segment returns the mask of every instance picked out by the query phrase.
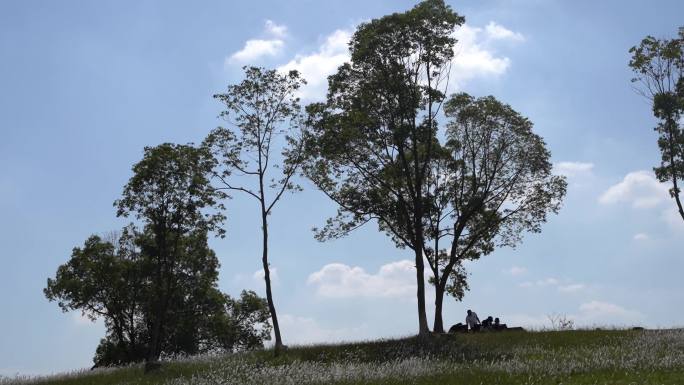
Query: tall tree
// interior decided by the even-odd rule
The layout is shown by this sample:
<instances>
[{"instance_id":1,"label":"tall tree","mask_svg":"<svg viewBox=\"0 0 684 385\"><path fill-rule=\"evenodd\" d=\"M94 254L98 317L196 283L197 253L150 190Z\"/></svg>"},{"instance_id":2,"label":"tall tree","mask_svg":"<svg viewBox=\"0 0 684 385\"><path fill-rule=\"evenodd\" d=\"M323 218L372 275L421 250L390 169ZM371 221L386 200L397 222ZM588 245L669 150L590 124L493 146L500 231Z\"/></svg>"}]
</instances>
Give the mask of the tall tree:
<instances>
[{"instance_id":1,"label":"tall tree","mask_svg":"<svg viewBox=\"0 0 684 385\"><path fill-rule=\"evenodd\" d=\"M143 159L133 166L133 175L125 187L121 199L116 201L117 215L126 217L133 214L137 220L142 221L147 239L142 246L144 254L148 256L150 275L152 286L150 295L149 324L150 341L146 359L150 363L157 360L162 350L162 344L166 336L170 310L173 306L174 293L181 283L176 273L187 250L187 243L202 239L207 233L214 232L222 236L223 230L219 227L225 218L221 211L223 207L219 201L225 194L212 188L210 184L211 173L216 162L208 151L188 145L166 143L158 146L145 148Z\"/></svg>"},{"instance_id":2,"label":"tall tree","mask_svg":"<svg viewBox=\"0 0 684 385\"><path fill-rule=\"evenodd\" d=\"M425 195L429 181L429 169L438 148L436 116L445 97L441 90L446 88L455 40L452 36L455 27L465 20L441 0L426 0L404 13L395 13L360 25L350 41L351 62L343 65L330 77L327 102L308 105L307 160L305 173L320 189L339 205L338 213L317 235L319 239L342 236L372 220L377 220L380 230L386 232L400 248L407 247L413 251L416 266L418 325L421 336L429 333L426 311L423 255L425 247L427 225L425 218L429 197Z\"/></svg>"},{"instance_id":3,"label":"tall tree","mask_svg":"<svg viewBox=\"0 0 684 385\"><path fill-rule=\"evenodd\" d=\"M436 289L434 331L443 333L442 306L445 291L460 300L463 294L465 275L461 265L463 261L476 259L493 251L495 247L508 246L512 247L519 243L524 232L539 232L549 213L557 213L566 191L565 177L553 175L550 155L542 138L532 132L532 123L508 106L491 97L478 98L462 93L450 97L445 106L445 113L449 121L446 134L447 140L440 157L433 163L429 194L433 205L427 220L430 225L430 234L434 247L426 246L425 253L430 264ZM439 241L443 238L450 239L450 245L444 250L440 250Z\"/></svg>"},{"instance_id":4,"label":"tall tree","mask_svg":"<svg viewBox=\"0 0 684 385\"><path fill-rule=\"evenodd\" d=\"M301 143L298 139L302 118L297 91L305 82L295 70L283 75L276 71L255 67L245 67L245 78L241 83L229 86L226 93L214 95L227 108L219 115L232 124L229 128L218 127L209 134L204 145L221 161L214 174L220 185L216 190L238 191L258 201L262 233L262 261L267 299L275 336L274 350L277 354L282 348L283 344L273 297L269 264L268 238L269 234L268 217L285 192L301 190L292 180L301 162Z\"/></svg>"},{"instance_id":5,"label":"tall tree","mask_svg":"<svg viewBox=\"0 0 684 385\"><path fill-rule=\"evenodd\" d=\"M684 125L681 118L684 113L684 27L680 27L679 36L673 39L657 39L651 36L644 38L638 46L632 47L629 51L632 55L629 65L636 75L631 81L637 85L637 91L643 96L652 101L653 113L656 118L660 120L654 130L659 134L658 143L661 153L661 164L653 169L659 181L671 184L670 195L675 201L680 216L684 221L684 208L682 203L680 183L684 183Z\"/></svg>"}]
</instances>

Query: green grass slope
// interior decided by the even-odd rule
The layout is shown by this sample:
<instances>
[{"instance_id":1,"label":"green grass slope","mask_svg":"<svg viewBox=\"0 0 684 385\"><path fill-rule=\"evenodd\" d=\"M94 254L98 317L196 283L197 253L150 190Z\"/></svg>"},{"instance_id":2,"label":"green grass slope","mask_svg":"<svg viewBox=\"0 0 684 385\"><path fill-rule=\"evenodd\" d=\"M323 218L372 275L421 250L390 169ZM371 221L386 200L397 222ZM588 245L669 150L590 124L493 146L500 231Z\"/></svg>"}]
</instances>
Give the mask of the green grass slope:
<instances>
[{"instance_id":1,"label":"green grass slope","mask_svg":"<svg viewBox=\"0 0 684 385\"><path fill-rule=\"evenodd\" d=\"M277 357L269 350L215 357L198 357L165 363L160 371L145 375L141 366L95 370L44 378L0 380L0 384L44 384L57 385L108 384L210 385L237 384L491 384L684 384L684 330L638 331L588 331L487 333L437 336L422 342L415 338L344 344L294 347Z\"/></svg>"}]
</instances>

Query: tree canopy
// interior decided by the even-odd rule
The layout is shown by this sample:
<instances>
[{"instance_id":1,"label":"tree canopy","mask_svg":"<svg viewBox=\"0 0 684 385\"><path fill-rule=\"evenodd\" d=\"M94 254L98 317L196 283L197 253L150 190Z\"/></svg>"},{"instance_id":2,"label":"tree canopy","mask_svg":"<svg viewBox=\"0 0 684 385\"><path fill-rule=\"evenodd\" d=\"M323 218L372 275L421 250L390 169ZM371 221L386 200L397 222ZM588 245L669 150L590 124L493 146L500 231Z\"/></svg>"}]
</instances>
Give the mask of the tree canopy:
<instances>
[{"instance_id":1,"label":"tree canopy","mask_svg":"<svg viewBox=\"0 0 684 385\"><path fill-rule=\"evenodd\" d=\"M684 221L684 209L681 199L681 189L679 185L684 182L684 125L681 120L684 113L684 26L679 31L679 36L672 39L657 39L651 36L644 38L638 46L632 47L629 52L633 55L629 63L636 76L631 80L637 87L639 93L652 101L653 114L660 121L654 130L659 134L658 143L661 153L661 164L653 169L659 181L671 184L670 195L675 201L680 216Z\"/></svg>"},{"instance_id":2,"label":"tree canopy","mask_svg":"<svg viewBox=\"0 0 684 385\"><path fill-rule=\"evenodd\" d=\"M216 190L210 185L210 176L216 160L204 149L192 146L166 143L158 146L145 148L144 158L133 166L133 175L125 187L121 199L115 202L117 215L126 217L132 214L142 222L144 238L141 248L148 261L149 277L152 281L150 295L149 322L150 341L146 360L150 362L156 361L163 349L163 341L171 328L174 293L183 285L182 278L177 272L182 272L189 252L208 253L209 249L202 247L208 233L213 231L222 236L225 231L219 226L225 218L221 211L223 207L218 200L224 197L224 193ZM197 260L190 258L187 262L193 263Z\"/></svg>"},{"instance_id":3,"label":"tree canopy","mask_svg":"<svg viewBox=\"0 0 684 385\"><path fill-rule=\"evenodd\" d=\"M104 320L107 333L98 346L94 358L95 366L108 366L140 361L146 358L151 342L151 332L154 320L152 311L155 305L154 268L153 256L148 255L150 236L127 226L116 239L106 240L94 235L88 238L82 247L74 248L70 260L58 268L55 278L50 278L44 292L48 300L56 300L63 311L76 310L93 320L99 318ZM239 299L235 299L217 290L218 260L206 244L207 238L194 236L182 239L183 248L173 272L169 273L177 283L170 297L160 354L170 355L179 354L183 355L232 351L259 348L270 338L269 315L265 300L250 292L243 291Z\"/></svg>"},{"instance_id":4,"label":"tree canopy","mask_svg":"<svg viewBox=\"0 0 684 385\"><path fill-rule=\"evenodd\" d=\"M398 247L408 247L415 252L419 332L424 335L429 331L425 312L424 271L423 254L426 228L425 215L428 205L426 191L429 181L428 170L438 148L436 116L445 97L442 89L446 86L455 42L451 32L465 20L440 0L427 0L406 12L389 15L360 25L350 41L351 62L343 65L330 77L327 102L308 105L307 160L305 173L317 186L339 205L338 213L318 234L319 239L341 236L372 220L377 220L379 227L393 239Z\"/></svg>"},{"instance_id":5,"label":"tree canopy","mask_svg":"<svg viewBox=\"0 0 684 385\"><path fill-rule=\"evenodd\" d=\"M531 132L532 124L508 106L491 97L476 99L464 94L455 95L444 105L454 43L453 30L465 20L440 0L428 0L405 13L389 15L361 25L350 42L351 62L343 65L329 79L329 90L326 102L308 105L307 156L305 174L339 206L337 216L328 220L316 236L321 240L343 236L370 221L377 221L379 228L394 240L397 247L413 249L416 266L419 330L422 335L427 332L424 297L424 257L428 260L437 293L435 305L435 331L443 331L441 313L443 293L448 292L459 300L468 288L462 262L489 253L497 246L517 245L524 231L538 232L548 213L558 211L566 187L564 178L551 175L550 155L542 139ZM449 120L446 130L441 129L438 120L442 111ZM449 247L442 248L439 241L450 236Z\"/></svg>"},{"instance_id":6,"label":"tree canopy","mask_svg":"<svg viewBox=\"0 0 684 385\"><path fill-rule=\"evenodd\" d=\"M532 123L509 106L491 97L475 98L463 92L453 96L445 103L445 115L449 119L446 131L446 141L440 156L436 158L433 166L429 194L432 209L428 211L429 236L434 246L426 245L425 253L430 265L436 285L435 331L443 331L441 315L443 293L447 292L461 299L464 275L460 266L463 261L476 259L491 252L497 247L514 246L520 242L525 232L539 232L549 213L557 213L566 192L565 177L553 175L549 152L542 138L532 131ZM440 250L439 241L443 238L450 240L448 249Z\"/></svg>"}]
</instances>

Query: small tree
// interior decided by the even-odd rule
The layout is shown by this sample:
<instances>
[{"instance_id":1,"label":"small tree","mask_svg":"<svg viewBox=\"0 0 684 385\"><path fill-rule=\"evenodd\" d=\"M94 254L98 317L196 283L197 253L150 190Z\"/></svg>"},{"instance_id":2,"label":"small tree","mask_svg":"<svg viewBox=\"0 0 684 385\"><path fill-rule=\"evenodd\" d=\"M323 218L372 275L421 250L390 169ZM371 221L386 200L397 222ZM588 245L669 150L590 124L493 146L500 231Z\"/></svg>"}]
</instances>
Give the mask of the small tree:
<instances>
[{"instance_id":1,"label":"small tree","mask_svg":"<svg viewBox=\"0 0 684 385\"><path fill-rule=\"evenodd\" d=\"M94 359L95 366L120 365L145 359L152 344L150 332L157 318L153 312L157 302L154 282L155 256L146 253L155 249L151 242L153 234L138 233L131 227L127 227L116 242L104 241L99 236L90 236L82 248L74 248L71 259L59 268L54 279L50 278L44 292L49 301L56 300L63 311L78 310L91 319L102 318L108 332L98 345ZM181 354L186 355L254 349L263 347L263 341L270 338L269 314L266 301L252 292L243 291L239 299L235 299L217 290L218 260L207 244L207 237L192 235L179 241L181 250L172 271L167 272L168 280L177 282L168 294L169 302L160 352L167 355Z\"/></svg>"},{"instance_id":2,"label":"small tree","mask_svg":"<svg viewBox=\"0 0 684 385\"><path fill-rule=\"evenodd\" d=\"M443 333L442 302L445 291L460 300L463 294L465 274L461 265L463 261L476 259L491 252L497 247L514 246L520 242L524 232L539 232L549 213L557 213L566 191L565 177L553 175L550 155L542 138L532 132L532 123L508 106L491 97L476 99L463 93L452 96L445 105L445 114L450 120L447 130L447 141L439 158L435 160L432 168L430 196L433 203L428 219L434 244L433 248L426 247L425 253L430 263L436 290L434 331ZM445 237L451 241L448 249L440 250L439 240Z\"/></svg>"},{"instance_id":3,"label":"small tree","mask_svg":"<svg viewBox=\"0 0 684 385\"><path fill-rule=\"evenodd\" d=\"M144 358L146 353L146 331L140 317L143 304L146 283L143 276L139 255L132 244L130 234L131 229L127 228L121 237L115 236L111 242L104 241L98 236L90 236L81 248L77 247L73 249L70 260L58 268L55 278L48 278L44 294L51 301L57 301L60 308L64 311L77 310L92 320L99 318L103 319L107 330L107 338L100 344L108 346L107 364L118 364L138 361ZM102 360L95 358L96 365L102 364Z\"/></svg>"},{"instance_id":4,"label":"small tree","mask_svg":"<svg viewBox=\"0 0 684 385\"><path fill-rule=\"evenodd\" d=\"M140 247L147 260L148 276L152 284L149 296L151 301L147 310L150 338L146 360L150 362L156 361L161 353L170 321L170 311L173 307L174 294L181 284L177 273L188 254L188 248L195 246L212 231L222 235L223 231L219 226L225 218L220 210L224 207L217 201L225 196L211 187L209 180L215 161L209 152L192 146L167 143L154 147L146 147L143 159L133 166L133 175L125 187L122 198L115 202L118 216L126 217L132 214L143 223L145 237ZM206 254L208 248L198 252Z\"/></svg>"},{"instance_id":5,"label":"small tree","mask_svg":"<svg viewBox=\"0 0 684 385\"><path fill-rule=\"evenodd\" d=\"M301 144L296 138L300 129L301 113L297 91L305 82L295 70L283 75L275 71L253 67L245 67L245 79L239 84L229 86L226 93L213 95L227 107L220 115L232 124L231 128L218 127L209 134L204 145L221 161L213 174L220 184L217 190L238 191L258 201L262 233L262 263L266 288L266 294L275 336L275 353L279 352L283 344L273 297L269 264L268 238L269 234L268 217L285 192L301 190L292 180L301 162ZM279 154L282 159L275 159Z\"/></svg>"},{"instance_id":6,"label":"small tree","mask_svg":"<svg viewBox=\"0 0 684 385\"><path fill-rule=\"evenodd\" d=\"M684 110L684 27L680 27L678 38L670 39L657 39L649 35L642 40L639 46L634 46L629 51L632 55L629 65L636 74L632 82L638 85L637 90L641 95L652 101L653 113L660 121L654 130L659 134L658 143L661 153L661 161L660 166L654 168L656 176L660 182L667 182L671 183L670 196L675 200L680 217L684 220L684 209L682 204L680 183L684 181L684 127L681 121Z\"/></svg>"}]
</instances>

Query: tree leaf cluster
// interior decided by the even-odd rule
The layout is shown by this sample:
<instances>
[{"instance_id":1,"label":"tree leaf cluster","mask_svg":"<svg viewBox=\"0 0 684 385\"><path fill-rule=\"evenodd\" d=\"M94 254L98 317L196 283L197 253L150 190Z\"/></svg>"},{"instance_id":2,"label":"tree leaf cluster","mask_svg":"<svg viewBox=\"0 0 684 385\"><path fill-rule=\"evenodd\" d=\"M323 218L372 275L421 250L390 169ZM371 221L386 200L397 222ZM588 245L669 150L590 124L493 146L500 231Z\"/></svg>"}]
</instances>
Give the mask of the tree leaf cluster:
<instances>
[{"instance_id":1,"label":"tree leaf cluster","mask_svg":"<svg viewBox=\"0 0 684 385\"><path fill-rule=\"evenodd\" d=\"M632 80L638 93L652 101L653 114L659 121L654 129L658 134L657 142L661 153L661 161L659 166L653 167L658 181L671 184L670 195L675 201L680 215L684 221L684 208L680 198L681 192L680 184L684 182L684 124L682 120L684 113L684 28L680 28L678 37L670 39L658 39L651 36L645 37L638 46L632 47L629 51L632 55L629 65L636 75Z\"/></svg>"}]
</instances>

